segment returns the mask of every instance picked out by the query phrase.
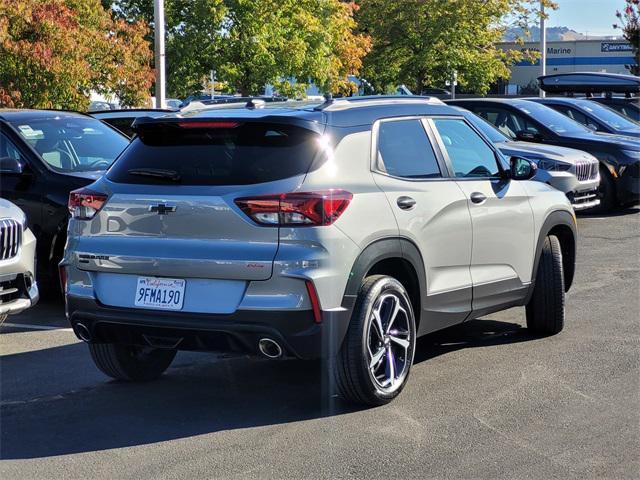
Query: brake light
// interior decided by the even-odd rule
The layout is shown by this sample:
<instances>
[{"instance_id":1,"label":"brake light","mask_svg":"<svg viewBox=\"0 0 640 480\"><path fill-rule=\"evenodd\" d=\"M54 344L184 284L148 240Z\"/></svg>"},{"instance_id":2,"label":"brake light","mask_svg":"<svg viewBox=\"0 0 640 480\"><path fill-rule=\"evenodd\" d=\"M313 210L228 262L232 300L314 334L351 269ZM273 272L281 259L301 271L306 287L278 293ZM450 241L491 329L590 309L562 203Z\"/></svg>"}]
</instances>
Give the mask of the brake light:
<instances>
[{"instance_id":1,"label":"brake light","mask_svg":"<svg viewBox=\"0 0 640 480\"><path fill-rule=\"evenodd\" d=\"M240 122L226 121L185 121L181 122L178 122L179 127L184 128L189 128L193 129L198 128L218 128L222 129L229 128L234 128L240 125Z\"/></svg>"},{"instance_id":2,"label":"brake light","mask_svg":"<svg viewBox=\"0 0 640 480\"><path fill-rule=\"evenodd\" d=\"M97 212L101 209L107 199L107 195L84 188L83 188L70 192L68 203L68 207L72 217L78 219L87 220L93 218Z\"/></svg>"},{"instance_id":3,"label":"brake light","mask_svg":"<svg viewBox=\"0 0 640 480\"><path fill-rule=\"evenodd\" d=\"M235 202L242 211L258 224L266 226L322 226L332 224L342 214L349 204L353 196L350 192L342 190L329 190L316 192L287 193L235 199Z\"/></svg>"}]
</instances>

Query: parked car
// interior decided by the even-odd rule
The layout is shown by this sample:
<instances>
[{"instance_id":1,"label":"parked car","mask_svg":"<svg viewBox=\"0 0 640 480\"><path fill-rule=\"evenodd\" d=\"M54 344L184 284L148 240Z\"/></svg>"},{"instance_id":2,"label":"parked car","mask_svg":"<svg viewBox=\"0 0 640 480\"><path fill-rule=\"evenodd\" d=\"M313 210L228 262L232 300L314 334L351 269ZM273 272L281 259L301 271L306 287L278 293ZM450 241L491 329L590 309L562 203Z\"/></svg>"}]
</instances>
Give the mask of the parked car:
<instances>
[{"instance_id":1,"label":"parked car","mask_svg":"<svg viewBox=\"0 0 640 480\"><path fill-rule=\"evenodd\" d=\"M640 122L640 97L621 97L609 95L610 96L590 97L589 100L602 104L620 113L633 121Z\"/></svg>"},{"instance_id":2,"label":"parked car","mask_svg":"<svg viewBox=\"0 0 640 480\"><path fill-rule=\"evenodd\" d=\"M598 188L600 181L598 160L590 154L576 149L554 146L547 146L534 143L511 140L488 121L460 107L452 107L461 111L467 120L480 131L508 158L514 156L526 158L534 162L538 168L534 180L544 182L565 193L576 211L581 211L593 208L599 205Z\"/></svg>"},{"instance_id":3,"label":"parked car","mask_svg":"<svg viewBox=\"0 0 640 480\"><path fill-rule=\"evenodd\" d=\"M516 99L483 99L448 100L448 104L455 105L468 109L487 120L512 139L572 148L585 151L598 158L600 165L600 187L601 203L598 208L603 211L607 211L619 204L627 204L637 202L640 197L640 140L632 137L597 133L546 106L528 100Z\"/></svg>"},{"instance_id":4,"label":"parked car","mask_svg":"<svg viewBox=\"0 0 640 480\"><path fill-rule=\"evenodd\" d=\"M59 290L57 265L62 256L66 235L68 217L67 200L70 191L88 184L99 178L129 142L126 137L98 120L86 115L72 112L39 110L0 110L0 154L3 158L2 183L2 197L15 203L26 213L29 227L37 238L38 277L43 295Z\"/></svg>"},{"instance_id":5,"label":"parked car","mask_svg":"<svg viewBox=\"0 0 640 480\"><path fill-rule=\"evenodd\" d=\"M582 99L562 97L548 97L546 98L530 98L527 99L545 105L597 132L640 137L640 125L604 105L586 99Z\"/></svg>"},{"instance_id":6,"label":"parked car","mask_svg":"<svg viewBox=\"0 0 640 480\"><path fill-rule=\"evenodd\" d=\"M4 199L0 198L0 324L11 314L17 314L37 303L39 297L38 286L36 281L35 260L36 240L31 230L27 227L26 216L17 206ZM0 156L0 175L3 174L5 163L12 163L4 156Z\"/></svg>"},{"instance_id":7,"label":"parked car","mask_svg":"<svg viewBox=\"0 0 640 480\"><path fill-rule=\"evenodd\" d=\"M183 102L182 100L175 98L169 98L165 100L165 103L168 109L176 110L180 108L182 106Z\"/></svg>"},{"instance_id":8,"label":"parked car","mask_svg":"<svg viewBox=\"0 0 640 480\"><path fill-rule=\"evenodd\" d=\"M242 350L270 357L331 358L338 392L349 401L377 405L392 401L407 383L418 336L516 305L527 305L527 326L536 333L553 334L563 330L564 296L573 282L576 241L575 215L565 195L542 182L529 181L536 173L535 163L515 156L508 164L491 142L469 124L460 112L426 97L359 97L328 101L315 107L212 110L136 121L137 136L103 178L70 194L71 221L62 269L68 317L77 336L87 342L94 362L107 376L136 382L156 378L171 364L177 350Z\"/></svg>"},{"instance_id":9,"label":"parked car","mask_svg":"<svg viewBox=\"0 0 640 480\"><path fill-rule=\"evenodd\" d=\"M132 125L135 119L146 116L154 118L175 112L175 110L165 109L126 109L124 110L109 110L96 112L92 112L90 115L112 126L130 138L134 135Z\"/></svg>"},{"instance_id":10,"label":"parked car","mask_svg":"<svg viewBox=\"0 0 640 480\"><path fill-rule=\"evenodd\" d=\"M591 101L603 104L613 109L635 121L640 121L640 77L631 75L617 74L598 72L572 72L574 73L556 74L538 77L541 89L549 93L570 95L583 94ZM615 96L616 94L625 96Z\"/></svg>"}]
</instances>

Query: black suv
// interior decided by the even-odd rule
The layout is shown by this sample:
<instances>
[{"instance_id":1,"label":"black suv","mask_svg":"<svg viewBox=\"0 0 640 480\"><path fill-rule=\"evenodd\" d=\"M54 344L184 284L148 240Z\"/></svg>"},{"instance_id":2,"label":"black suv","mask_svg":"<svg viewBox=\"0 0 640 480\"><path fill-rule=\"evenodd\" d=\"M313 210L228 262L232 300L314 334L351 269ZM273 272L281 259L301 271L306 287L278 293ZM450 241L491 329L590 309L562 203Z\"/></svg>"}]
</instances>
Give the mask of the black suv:
<instances>
[{"instance_id":1,"label":"black suv","mask_svg":"<svg viewBox=\"0 0 640 480\"><path fill-rule=\"evenodd\" d=\"M67 204L70 191L87 185L99 178L128 144L128 138L98 120L87 115L73 112L37 110L0 110L0 195L18 205L26 214L29 227L37 237L38 280L43 294L58 291L58 278L57 265L62 256L69 214Z\"/></svg>"},{"instance_id":2,"label":"black suv","mask_svg":"<svg viewBox=\"0 0 640 480\"><path fill-rule=\"evenodd\" d=\"M482 99L449 100L445 103L465 108L487 120L512 139L560 146L583 150L595 156L600 162L601 182L600 186L601 200L600 209L607 212L617 204L625 204L637 202L640 197L640 140L631 137L597 133L544 105L523 99Z\"/></svg>"}]
</instances>

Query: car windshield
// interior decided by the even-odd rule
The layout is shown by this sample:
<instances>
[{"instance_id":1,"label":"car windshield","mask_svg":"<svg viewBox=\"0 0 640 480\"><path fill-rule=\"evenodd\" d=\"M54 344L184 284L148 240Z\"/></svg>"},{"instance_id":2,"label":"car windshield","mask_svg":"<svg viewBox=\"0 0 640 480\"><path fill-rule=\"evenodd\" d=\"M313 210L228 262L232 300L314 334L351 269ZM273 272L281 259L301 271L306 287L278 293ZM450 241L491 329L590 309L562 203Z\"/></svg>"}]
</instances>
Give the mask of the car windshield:
<instances>
[{"instance_id":1,"label":"car windshield","mask_svg":"<svg viewBox=\"0 0 640 480\"><path fill-rule=\"evenodd\" d=\"M106 170L128 144L128 139L121 134L94 118L74 117L56 117L52 118L12 122L12 124L29 145L37 152L47 165L54 170L62 173L96 171Z\"/></svg>"},{"instance_id":2,"label":"car windshield","mask_svg":"<svg viewBox=\"0 0 640 480\"><path fill-rule=\"evenodd\" d=\"M593 132L586 127L547 106L530 101L520 101L514 105L517 109L531 117L554 132L559 135L567 135L589 133Z\"/></svg>"},{"instance_id":3,"label":"car windshield","mask_svg":"<svg viewBox=\"0 0 640 480\"><path fill-rule=\"evenodd\" d=\"M510 138L505 135L490 123L486 120L474 114L465 114L465 118L470 121L473 125L475 127L479 130L493 143L501 143L510 141Z\"/></svg>"},{"instance_id":4,"label":"car windshield","mask_svg":"<svg viewBox=\"0 0 640 480\"><path fill-rule=\"evenodd\" d=\"M627 119L612 109L596 102L586 101L582 101L580 104L582 109L590 113L599 120L603 122L610 127L616 130L629 131L640 131L640 125L637 123Z\"/></svg>"}]
</instances>

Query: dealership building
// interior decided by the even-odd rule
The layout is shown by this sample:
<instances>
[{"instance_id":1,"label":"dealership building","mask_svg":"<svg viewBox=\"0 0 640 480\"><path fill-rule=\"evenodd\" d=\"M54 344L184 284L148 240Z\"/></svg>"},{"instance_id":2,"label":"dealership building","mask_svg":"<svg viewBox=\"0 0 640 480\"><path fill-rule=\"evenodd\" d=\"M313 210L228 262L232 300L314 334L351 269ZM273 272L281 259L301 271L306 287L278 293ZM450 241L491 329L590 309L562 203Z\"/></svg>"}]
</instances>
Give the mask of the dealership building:
<instances>
[{"instance_id":1,"label":"dealership building","mask_svg":"<svg viewBox=\"0 0 640 480\"><path fill-rule=\"evenodd\" d=\"M629 73L625 65L636 64L631 45L624 40L577 40L570 41L547 42L546 74L550 74L586 71L592 72ZM519 94L523 88L535 86L540 75L540 61L533 63L527 62L519 62L511 67L511 75L504 93L513 94ZM511 43L502 43L498 45L502 50L539 51L540 42L528 42L523 44Z\"/></svg>"}]
</instances>

